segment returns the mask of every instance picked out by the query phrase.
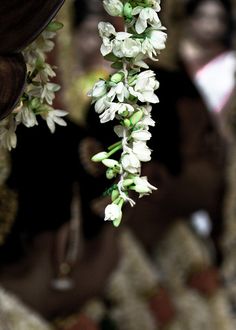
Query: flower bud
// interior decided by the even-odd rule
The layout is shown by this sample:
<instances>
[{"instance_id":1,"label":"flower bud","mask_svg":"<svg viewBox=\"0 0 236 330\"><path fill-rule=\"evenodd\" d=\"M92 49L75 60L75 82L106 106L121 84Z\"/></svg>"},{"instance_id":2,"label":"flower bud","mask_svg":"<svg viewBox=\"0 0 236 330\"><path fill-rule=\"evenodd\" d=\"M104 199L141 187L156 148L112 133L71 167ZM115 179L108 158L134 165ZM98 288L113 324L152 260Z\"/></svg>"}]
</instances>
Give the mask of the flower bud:
<instances>
[{"instance_id":1,"label":"flower bud","mask_svg":"<svg viewBox=\"0 0 236 330\"><path fill-rule=\"evenodd\" d=\"M125 2L127 3L125 4L123 9L123 13L125 17L131 19L132 17L132 11L133 9L130 3L129 2Z\"/></svg>"},{"instance_id":2,"label":"flower bud","mask_svg":"<svg viewBox=\"0 0 236 330\"><path fill-rule=\"evenodd\" d=\"M142 119L143 115L143 111L141 110L140 110L136 112L129 118L131 119L129 119L131 123L133 126L135 125Z\"/></svg>"},{"instance_id":3,"label":"flower bud","mask_svg":"<svg viewBox=\"0 0 236 330\"><path fill-rule=\"evenodd\" d=\"M106 159L107 157L108 159L108 153L103 151L104 152L100 152L94 155L91 159L93 162L100 162Z\"/></svg>"},{"instance_id":4,"label":"flower bud","mask_svg":"<svg viewBox=\"0 0 236 330\"><path fill-rule=\"evenodd\" d=\"M111 198L112 202L114 202L119 196L119 191L116 189L112 191Z\"/></svg>"},{"instance_id":5,"label":"flower bud","mask_svg":"<svg viewBox=\"0 0 236 330\"><path fill-rule=\"evenodd\" d=\"M131 126L131 123L129 119L125 119L124 122L124 126L128 128Z\"/></svg>"},{"instance_id":6,"label":"flower bud","mask_svg":"<svg viewBox=\"0 0 236 330\"><path fill-rule=\"evenodd\" d=\"M63 28L63 24L61 22L53 21L54 22L50 22L47 27L46 30L51 32L55 32Z\"/></svg>"},{"instance_id":7,"label":"flower bud","mask_svg":"<svg viewBox=\"0 0 236 330\"><path fill-rule=\"evenodd\" d=\"M122 16L123 12L123 5L121 1L119 0L103 0L103 4L105 9L109 15L114 16Z\"/></svg>"},{"instance_id":8,"label":"flower bud","mask_svg":"<svg viewBox=\"0 0 236 330\"><path fill-rule=\"evenodd\" d=\"M110 168L114 168L112 167L117 166L119 165L118 161L111 159L105 159L101 161L103 162L102 163L106 166Z\"/></svg>"},{"instance_id":9,"label":"flower bud","mask_svg":"<svg viewBox=\"0 0 236 330\"><path fill-rule=\"evenodd\" d=\"M131 179L125 179L123 182L123 187L127 187L133 184L133 180Z\"/></svg>"},{"instance_id":10,"label":"flower bud","mask_svg":"<svg viewBox=\"0 0 236 330\"><path fill-rule=\"evenodd\" d=\"M116 176L116 172L115 174L114 171L110 168L108 168L106 172L106 178L110 180L111 179L112 179Z\"/></svg>"},{"instance_id":11,"label":"flower bud","mask_svg":"<svg viewBox=\"0 0 236 330\"><path fill-rule=\"evenodd\" d=\"M124 74L120 72L113 74L110 79L110 81L116 83L116 84L122 81L124 77Z\"/></svg>"}]
</instances>

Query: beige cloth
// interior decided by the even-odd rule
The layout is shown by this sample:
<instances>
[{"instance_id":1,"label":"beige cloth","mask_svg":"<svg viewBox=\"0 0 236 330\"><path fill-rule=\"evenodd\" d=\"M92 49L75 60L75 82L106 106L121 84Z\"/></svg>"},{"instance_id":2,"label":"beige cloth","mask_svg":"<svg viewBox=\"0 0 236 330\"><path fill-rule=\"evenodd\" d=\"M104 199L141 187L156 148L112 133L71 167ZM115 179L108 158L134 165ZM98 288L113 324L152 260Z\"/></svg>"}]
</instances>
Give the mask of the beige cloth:
<instances>
[{"instance_id":1,"label":"beige cloth","mask_svg":"<svg viewBox=\"0 0 236 330\"><path fill-rule=\"evenodd\" d=\"M52 330L52 327L36 313L29 308L24 305L20 300L13 295L6 291L0 287L0 329L3 330Z\"/></svg>"}]
</instances>

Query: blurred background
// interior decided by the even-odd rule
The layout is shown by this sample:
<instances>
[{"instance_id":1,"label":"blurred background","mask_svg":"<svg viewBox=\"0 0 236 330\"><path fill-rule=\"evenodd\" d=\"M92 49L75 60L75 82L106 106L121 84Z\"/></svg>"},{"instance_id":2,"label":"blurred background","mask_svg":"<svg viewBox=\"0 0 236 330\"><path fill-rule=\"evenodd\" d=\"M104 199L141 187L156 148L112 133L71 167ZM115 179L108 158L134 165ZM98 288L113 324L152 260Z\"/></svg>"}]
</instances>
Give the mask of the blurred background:
<instances>
[{"instance_id":1,"label":"blurred background","mask_svg":"<svg viewBox=\"0 0 236 330\"><path fill-rule=\"evenodd\" d=\"M111 17L104 11L101 0L67 0L56 18L64 24L64 29L58 34L56 49L48 60L57 66L58 80L62 87L53 107L69 111L67 128L58 127L53 137L42 124L35 128L19 130L18 147L3 161L10 162L7 187L17 195L4 195L6 200L16 201L17 205L10 233L0 247L0 281L5 299L11 291L28 309L24 314L26 319L36 311L46 323L35 329L25 325L15 327L11 323L17 313L15 307L7 309L0 302L0 321L5 329L115 330L154 330L158 329L183 330L223 330L236 328L236 94L235 86L236 60L236 36L235 32L236 0L163 0L160 15L163 24L167 29L168 39L166 49L160 54L159 61L149 65L161 83L157 92L160 102L152 108L156 125L152 130L152 139L149 144L152 150L152 161L143 166L143 175L147 175L150 182L158 188L152 195L138 200L135 208L125 207L124 220L118 230L103 221L104 208L110 200L102 194L109 186L103 167L91 162L91 156L116 141L112 128L109 124L100 124L87 93L99 78L106 79L113 72L109 62L105 61L100 52L101 39L98 34L97 26L100 21L110 21L118 31L122 31L124 22L119 18ZM5 316L1 322L1 310Z\"/></svg>"}]
</instances>

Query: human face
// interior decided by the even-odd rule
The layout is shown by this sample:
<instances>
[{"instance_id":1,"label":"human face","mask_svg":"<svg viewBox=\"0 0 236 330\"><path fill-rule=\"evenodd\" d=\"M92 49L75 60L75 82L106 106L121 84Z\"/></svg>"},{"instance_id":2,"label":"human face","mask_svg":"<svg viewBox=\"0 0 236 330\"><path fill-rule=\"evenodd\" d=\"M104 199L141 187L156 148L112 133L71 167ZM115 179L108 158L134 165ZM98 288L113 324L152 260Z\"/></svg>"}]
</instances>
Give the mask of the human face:
<instances>
[{"instance_id":1,"label":"human face","mask_svg":"<svg viewBox=\"0 0 236 330\"><path fill-rule=\"evenodd\" d=\"M208 0L203 2L198 6L190 20L190 30L194 38L199 42L203 44L207 44L222 41L227 31L227 19L225 10L223 6L217 1Z\"/></svg>"}]
</instances>

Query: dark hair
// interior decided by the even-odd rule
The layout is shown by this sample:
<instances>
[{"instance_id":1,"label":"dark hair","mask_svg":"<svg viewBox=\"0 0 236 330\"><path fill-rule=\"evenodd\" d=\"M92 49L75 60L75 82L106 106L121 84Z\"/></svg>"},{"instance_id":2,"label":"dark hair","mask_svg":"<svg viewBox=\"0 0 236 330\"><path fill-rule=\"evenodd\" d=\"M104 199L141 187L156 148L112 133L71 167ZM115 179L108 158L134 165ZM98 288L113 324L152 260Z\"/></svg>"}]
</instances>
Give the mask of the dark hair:
<instances>
[{"instance_id":1,"label":"dark hair","mask_svg":"<svg viewBox=\"0 0 236 330\"><path fill-rule=\"evenodd\" d=\"M57 230L65 223L70 221L71 215L71 205L75 183L78 182L83 201L82 203L84 216L82 221L83 234L86 240L92 238L99 233L103 225L104 221L93 214L90 207L90 202L94 195L96 189L88 189L88 185L96 187L94 179L90 178L82 166L79 157L78 148L80 141L88 134L76 125L68 121L66 127L57 126L54 134L51 133L43 120L39 120L39 125L29 129L23 126L19 127L17 132L18 140L17 148L11 152L11 172L6 184L12 191L16 192L18 205L16 217L10 232L7 236L3 245L0 245L0 264L4 264L11 263L23 257L28 253L31 243L40 233Z\"/></svg>"},{"instance_id":2,"label":"dark hair","mask_svg":"<svg viewBox=\"0 0 236 330\"><path fill-rule=\"evenodd\" d=\"M224 8L226 15L227 30L225 34L225 37L223 41L225 42L226 46L231 46L232 40L232 36L234 28L234 22L232 9L232 5L230 0L187 0L185 8L185 12L188 17L192 17L193 16L200 5L205 3L208 1L214 2L220 4Z\"/></svg>"}]
</instances>

